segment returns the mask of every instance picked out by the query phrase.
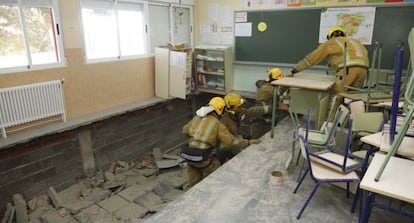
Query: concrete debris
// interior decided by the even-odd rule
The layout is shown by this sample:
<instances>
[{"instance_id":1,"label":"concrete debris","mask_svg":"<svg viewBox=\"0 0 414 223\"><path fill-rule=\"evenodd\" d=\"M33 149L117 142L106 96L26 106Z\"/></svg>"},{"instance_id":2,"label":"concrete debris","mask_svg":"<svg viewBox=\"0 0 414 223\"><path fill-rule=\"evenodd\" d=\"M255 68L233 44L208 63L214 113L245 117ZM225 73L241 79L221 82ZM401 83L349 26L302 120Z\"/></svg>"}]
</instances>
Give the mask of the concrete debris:
<instances>
[{"instance_id":1,"label":"concrete debris","mask_svg":"<svg viewBox=\"0 0 414 223\"><path fill-rule=\"evenodd\" d=\"M77 223L73 216L69 215L61 216L57 210L55 209L47 209L39 218L41 223L58 223L56 222L63 223Z\"/></svg>"},{"instance_id":2,"label":"concrete debris","mask_svg":"<svg viewBox=\"0 0 414 223\"><path fill-rule=\"evenodd\" d=\"M14 214L15 210L14 206L9 203L8 203L6 207L6 210L1 222L2 223L11 223L14 217Z\"/></svg>"},{"instance_id":3,"label":"concrete debris","mask_svg":"<svg viewBox=\"0 0 414 223\"><path fill-rule=\"evenodd\" d=\"M74 218L81 223L90 223L94 222L99 223L112 223L112 218L111 214L107 212L107 211L95 204L92 205L84 209L80 212L78 214L74 215Z\"/></svg>"},{"instance_id":4,"label":"concrete debris","mask_svg":"<svg viewBox=\"0 0 414 223\"><path fill-rule=\"evenodd\" d=\"M87 197L90 193L90 190L84 182L80 181L78 181L78 183L81 193L81 197L83 198Z\"/></svg>"},{"instance_id":5,"label":"concrete debris","mask_svg":"<svg viewBox=\"0 0 414 223\"><path fill-rule=\"evenodd\" d=\"M162 160L163 156L162 150L159 148L154 148L152 154L155 161L159 161Z\"/></svg>"},{"instance_id":6,"label":"concrete debris","mask_svg":"<svg viewBox=\"0 0 414 223\"><path fill-rule=\"evenodd\" d=\"M144 168L140 169L135 169L135 173L136 171L137 173L142 175L146 177L148 177L152 176L157 175L158 172L156 168Z\"/></svg>"},{"instance_id":7,"label":"concrete debris","mask_svg":"<svg viewBox=\"0 0 414 223\"><path fill-rule=\"evenodd\" d=\"M98 202L107 198L111 195L111 192L112 191L101 188L93 188L91 192L87 197L84 198L87 199L89 201L94 202Z\"/></svg>"},{"instance_id":8,"label":"concrete debris","mask_svg":"<svg viewBox=\"0 0 414 223\"><path fill-rule=\"evenodd\" d=\"M154 212L158 211L157 207L164 202L161 198L154 193L152 192L146 192L146 193L134 199L134 202L144 207L153 212Z\"/></svg>"},{"instance_id":9,"label":"concrete debris","mask_svg":"<svg viewBox=\"0 0 414 223\"><path fill-rule=\"evenodd\" d=\"M47 193L52 201L54 205L55 209L56 207L57 209L62 207L63 205L63 204L55 189L53 188L55 187L49 187L47 191Z\"/></svg>"},{"instance_id":10,"label":"concrete debris","mask_svg":"<svg viewBox=\"0 0 414 223\"><path fill-rule=\"evenodd\" d=\"M118 210L127 205L128 205L129 202L118 195L113 195L115 196L112 196L107 199L101 201L97 203L98 205L107 211L107 212L112 213Z\"/></svg>"},{"instance_id":11,"label":"concrete debris","mask_svg":"<svg viewBox=\"0 0 414 223\"><path fill-rule=\"evenodd\" d=\"M153 188L153 192L157 195L160 196L163 201L168 201L166 202L172 201L182 194L185 193L181 190L175 189L174 186L166 182L161 182Z\"/></svg>"},{"instance_id":12,"label":"concrete debris","mask_svg":"<svg viewBox=\"0 0 414 223\"><path fill-rule=\"evenodd\" d=\"M138 223L158 211L169 202L184 193L183 186L188 180L182 164L180 156L160 153L157 155L162 163L157 163L153 160L158 149L154 149L153 154L147 154L136 162L132 163L121 161L113 162L106 171L100 170L84 179L80 179L77 183L57 193L53 187L49 187L45 193L35 196L26 203L22 195L16 193L13 197L14 206L9 203L0 223L29 223L54 223L134 223ZM162 174L158 173L159 168L165 168Z\"/></svg>"},{"instance_id":13,"label":"concrete debris","mask_svg":"<svg viewBox=\"0 0 414 223\"><path fill-rule=\"evenodd\" d=\"M118 210L114 213L115 217L116 217L126 222L134 222L145 215L148 211L147 209L137 204L133 203L129 203L129 204Z\"/></svg>"},{"instance_id":14,"label":"concrete debris","mask_svg":"<svg viewBox=\"0 0 414 223\"><path fill-rule=\"evenodd\" d=\"M14 194L13 197L13 201L15 209L16 218L16 222L19 223L27 223L28 221L28 215L26 207L26 202L21 194Z\"/></svg>"}]
</instances>

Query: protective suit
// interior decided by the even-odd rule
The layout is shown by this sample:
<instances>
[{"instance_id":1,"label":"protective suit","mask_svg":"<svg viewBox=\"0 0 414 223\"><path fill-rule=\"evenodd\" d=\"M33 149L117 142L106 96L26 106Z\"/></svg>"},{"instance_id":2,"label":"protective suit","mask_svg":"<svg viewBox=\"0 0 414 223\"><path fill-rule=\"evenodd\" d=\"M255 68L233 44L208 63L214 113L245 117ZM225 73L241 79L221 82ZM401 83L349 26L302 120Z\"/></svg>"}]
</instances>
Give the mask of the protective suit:
<instances>
[{"instance_id":1,"label":"protective suit","mask_svg":"<svg viewBox=\"0 0 414 223\"><path fill-rule=\"evenodd\" d=\"M187 188L190 188L207 176L219 167L220 163L216 158L214 150L218 147L220 143L226 147L238 146L247 147L249 144L249 140L243 139L239 139L232 134L224 124L220 122L219 117L223 112L225 104L223 99L220 100L216 97L209 101L209 106L204 106L199 109L193 119L183 126L182 132L190 137L188 142L189 152L182 152L181 156L186 159L188 164L187 171L189 178L189 182ZM189 160L192 158L197 158L199 157L206 157L204 159L193 161ZM212 151L206 156L204 156L206 151Z\"/></svg>"},{"instance_id":2,"label":"protective suit","mask_svg":"<svg viewBox=\"0 0 414 223\"><path fill-rule=\"evenodd\" d=\"M274 87L271 83L272 81L280 79L284 76L282 72L279 68L272 68L267 71L267 75L265 81L257 82L258 91L257 93L255 106L249 107L245 113L248 118L255 119L264 120L269 119L270 114L271 115L273 103L273 95Z\"/></svg>"},{"instance_id":3,"label":"protective suit","mask_svg":"<svg viewBox=\"0 0 414 223\"><path fill-rule=\"evenodd\" d=\"M326 60L329 68L336 72L336 80L333 90L336 94L337 98L332 112L335 112L339 106L343 101L343 97L338 95L338 94L346 91L343 86L343 79L345 76L345 85L357 88L362 88L368 73L369 66L369 62L367 50L363 44L360 41L346 37L346 32L340 27L336 26L331 28L327 36L328 40L320 45L303 59L297 63L291 73L294 74ZM346 44L346 65L347 71L344 70L344 66L345 42Z\"/></svg>"}]
</instances>

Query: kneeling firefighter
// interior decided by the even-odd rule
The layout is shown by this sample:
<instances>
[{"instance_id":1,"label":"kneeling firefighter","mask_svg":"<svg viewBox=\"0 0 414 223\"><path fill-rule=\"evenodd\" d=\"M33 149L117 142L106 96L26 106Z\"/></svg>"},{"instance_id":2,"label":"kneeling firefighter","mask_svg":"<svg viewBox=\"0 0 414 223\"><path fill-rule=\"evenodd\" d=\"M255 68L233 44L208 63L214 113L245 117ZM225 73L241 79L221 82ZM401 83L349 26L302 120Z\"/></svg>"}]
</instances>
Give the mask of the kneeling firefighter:
<instances>
[{"instance_id":1,"label":"kneeling firefighter","mask_svg":"<svg viewBox=\"0 0 414 223\"><path fill-rule=\"evenodd\" d=\"M219 167L220 163L215 156L215 150L221 142L227 149L233 146L239 146L246 147L250 144L249 140L243 139L239 139L231 133L225 125L219 120L219 116L221 116L225 107L225 103L222 97L214 97L209 102L207 106L203 106L196 112L196 116L182 127L182 132L190 137L187 145L182 148L181 155L183 158L187 160L187 170L189 181L187 188L190 188L207 176Z\"/></svg>"},{"instance_id":2,"label":"kneeling firefighter","mask_svg":"<svg viewBox=\"0 0 414 223\"><path fill-rule=\"evenodd\" d=\"M271 115L273 103L273 97L274 85L271 84L272 81L277 80L284 77L282 71L278 68L272 68L267 71L267 75L264 81L256 81L256 85L258 89L255 105L247 109L245 113L248 118L255 119L267 119Z\"/></svg>"}]
</instances>

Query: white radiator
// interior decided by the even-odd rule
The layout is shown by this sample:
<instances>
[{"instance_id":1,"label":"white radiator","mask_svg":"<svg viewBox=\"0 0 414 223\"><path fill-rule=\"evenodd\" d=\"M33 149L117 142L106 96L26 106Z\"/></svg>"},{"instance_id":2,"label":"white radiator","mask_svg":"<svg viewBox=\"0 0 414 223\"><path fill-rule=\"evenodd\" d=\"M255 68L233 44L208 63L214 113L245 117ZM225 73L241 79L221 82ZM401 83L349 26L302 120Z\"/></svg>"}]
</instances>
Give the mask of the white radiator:
<instances>
[{"instance_id":1,"label":"white radiator","mask_svg":"<svg viewBox=\"0 0 414 223\"><path fill-rule=\"evenodd\" d=\"M62 120L66 123L66 115L63 91L63 81L59 80L55 80L53 81L43 82L39 83L7 88L0 89L0 125L3 138L7 137L6 132L6 128L23 124L30 122L39 120L53 116L60 115Z\"/></svg>"}]
</instances>

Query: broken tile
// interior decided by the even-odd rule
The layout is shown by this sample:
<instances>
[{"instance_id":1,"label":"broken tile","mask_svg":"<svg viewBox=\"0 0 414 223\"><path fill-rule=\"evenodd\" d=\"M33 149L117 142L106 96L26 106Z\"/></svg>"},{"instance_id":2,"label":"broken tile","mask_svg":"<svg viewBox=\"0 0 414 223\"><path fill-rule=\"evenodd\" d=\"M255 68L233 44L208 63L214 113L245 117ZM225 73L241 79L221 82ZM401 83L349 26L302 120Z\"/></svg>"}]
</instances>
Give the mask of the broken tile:
<instances>
[{"instance_id":1,"label":"broken tile","mask_svg":"<svg viewBox=\"0 0 414 223\"><path fill-rule=\"evenodd\" d=\"M111 213L114 212L127 205L129 202L118 195L115 195L97 203L98 205L107 211Z\"/></svg>"},{"instance_id":2,"label":"broken tile","mask_svg":"<svg viewBox=\"0 0 414 223\"><path fill-rule=\"evenodd\" d=\"M72 213L76 213L80 211L81 209L86 207L89 206L94 203L94 202L87 199L82 199L81 201L80 196L81 192L79 187L78 184L75 184L58 193L59 196L65 208L69 209Z\"/></svg>"},{"instance_id":3,"label":"broken tile","mask_svg":"<svg viewBox=\"0 0 414 223\"><path fill-rule=\"evenodd\" d=\"M152 190L152 188L146 185L136 185L138 184L128 187L119 193L118 195L131 202L138 197L146 193L147 192Z\"/></svg>"},{"instance_id":4,"label":"broken tile","mask_svg":"<svg viewBox=\"0 0 414 223\"><path fill-rule=\"evenodd\" d=\"M172 185L167 183L168 182L160 182L153 188L153 192L157 195L160 196L162 200L167 201L172 201L185 192L175 189Z\"/></svg>"},{"instance_id":5,"label":"broken tile","mask_svg":"<svg viewBox=\"0 0 414 223\"><path fill-rule=\"evenodd\" d=\"M106 223L112 223L112 221L111 214L109 213L104 209L95 204L92 205L84 209L80 212L78 214L74 215L74 218L81 223L89 223L93 222Z\"/></svg>"},{"instance_id":6,"label":"broken tile","mask_svg":"<svg viewBox=\"0 0 414 223\"><path fill-rule=\"evenodd\" d=\"M90 194L85 198L86 200L94 202L98 202L110 196L111 192L112 191L100 188L96 188L92 189Z\"/></svg>"},{"instance_id":7,"label":"broken tile","mask_svg":"<svg viewBox=\"0 0 414 223\"><path fill-rule=\"evenodd\" d=\"M59 208L62 207L63 204L58 194L54 188L55 187L49 187L47 191L47 193L52 201L54 205L55 208Z\"/></svg>"},{"instance_id":8,"label":"broken tile","mask_svg":"<svg viewBox=\"0 0 414 223\"><path fill-rule=\"evenodd\" d=\"M67 213L63 215L57 210L53 208L49 207L39 207L29 215L30 223L58 223L56 222L63 223L77 223L77 221L68 213ZM64 208L60 209L62 210L63 209L64 211Z\"/></svg>"},{"instance_id":9,"label":"broken tile","mask_svg":"<svg viewBox=\"0 0 414 223\"><path fill-rule=\"evenodd\" d=\"M24 223L28 222L28 216L26 206L26 202L21 194L14 194L13 197L13 201L15 209L16 221L18 223Z\"/></svg>"},{"instance_id":10,"label":"broken tile","mask_svg":"<svg viewBox=\"0 0 414 223\"><path fill-rule=\"evenodd\" d=\"M128 222L136 220L139 218L144 216L148 211L147 209L135 203L130 203L126 206L125 206L114 213L115 216L126 222Z\"/></svg>"},{"instance_id":11,"label":"broken tile","mask_svg":"<svg viewBox=\"0 0 414 223\"><path fill-rule=\"evenodd\" d=\"M15 210L13 205L10 204L12 203L7 203L6 208L6 210L3 216L1 223L5 223L12 222L14 216L14 212Z\"/></svg>"},{"instance_id":12,"label":"broken tile","mask_svg":"<svg viewBox=\"0 0 414 223\"><path fill-rule=\"evenodd\" d=\"M134 199L134 202L150 210L150 211L154 211L154 208L155 210L157 206L163 203L163 200L153 192L148 192Z\"/></svg>"},{"instance_id":13,"label":"broken tile","mask_svg":"<svg viewBox=\"0 0 414 223\"><path fill-rule=\"evenodd\" d=\"M155 161L157 161L162 160L163 156L163 154L161 148L154 148L152 154L153 157Z\"/></svg>"}]
</instances>

